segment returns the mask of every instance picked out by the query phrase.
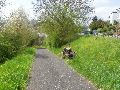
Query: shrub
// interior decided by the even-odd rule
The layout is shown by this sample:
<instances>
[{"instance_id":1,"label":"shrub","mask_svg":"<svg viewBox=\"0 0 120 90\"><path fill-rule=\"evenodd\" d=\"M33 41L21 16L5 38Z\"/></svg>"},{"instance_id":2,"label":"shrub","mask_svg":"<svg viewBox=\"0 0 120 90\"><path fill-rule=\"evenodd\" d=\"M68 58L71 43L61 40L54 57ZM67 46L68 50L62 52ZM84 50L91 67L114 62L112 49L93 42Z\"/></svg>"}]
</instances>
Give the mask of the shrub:
<instances>
[{"instance_id":1,"label":"shrub","mask_svg":"<svg viewBox=\"0 0 120 90\"><path fill-rule=\"evenodd\" d=\"M4 60L12 58L14 56L29 45L31 41L34 37L33 38L34 31L33 33L32 28L30 28L29 20L28 20L26 15L22 9L18 9L18 11L14 12L11 16L7 23L5 24L4 28L1 32L0 35L1 33L0 40L0 62L3 62Z\"/></svg>"},{"instance_id":2,"label":"shrub","mask_svg":"<svg viewBox=\"0 0 120 90\"><path fill-rule=\"evenodd\" d=\"M2 61L3 63L5 59L10 58L15 54L12 53L14 53L12 49L13 49L11 43L10 42L5 40L3 37L0 37L0 64Z\"/></svg>"}]
</instances>

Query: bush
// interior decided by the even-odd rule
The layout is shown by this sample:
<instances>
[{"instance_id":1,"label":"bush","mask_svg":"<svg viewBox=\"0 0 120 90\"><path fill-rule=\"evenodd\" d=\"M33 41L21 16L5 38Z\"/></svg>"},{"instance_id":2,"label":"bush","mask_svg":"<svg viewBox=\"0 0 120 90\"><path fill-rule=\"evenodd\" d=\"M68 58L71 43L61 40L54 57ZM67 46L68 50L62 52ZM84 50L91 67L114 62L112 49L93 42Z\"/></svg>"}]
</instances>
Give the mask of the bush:
<instances>
[{"instance_id":1,"label":"bush","mask_svg":"<svg viewBox=\"0 0 120 90\"><path fill-rule=\"evenodd\" d=\"M2 38L0 38L0 63L4 62L5 59L10 58L13 56L14 56L15 51L14 53L11 43L8 41L6 41Z\"/></svg>"},{"instance_id":2,"label":"bush","mask_svg":"<svg viewBox=\"0 0 120 90\"><path fill-rule=\"evenodd\" d=\"M0 62L4 62L6 59L10 59L11 58L17 54L22 50L25 49L30 43L32 39L33 41L34 35L33 37L34 31L33 33L31 26L30 28L29 22L26 15L25 14L23 10L20 9L13 14L5 25L3 29L0 33Z\"/></svg>"}]
</instances>

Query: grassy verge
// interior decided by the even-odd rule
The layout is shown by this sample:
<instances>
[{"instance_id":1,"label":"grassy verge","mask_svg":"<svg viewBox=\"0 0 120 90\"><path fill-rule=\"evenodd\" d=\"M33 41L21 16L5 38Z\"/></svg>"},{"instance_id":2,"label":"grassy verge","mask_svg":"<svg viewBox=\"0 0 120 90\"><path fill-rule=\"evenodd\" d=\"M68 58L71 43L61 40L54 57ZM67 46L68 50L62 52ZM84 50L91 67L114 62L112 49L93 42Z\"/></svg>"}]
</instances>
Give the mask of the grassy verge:
<instances>
[{"instance_id":1,"label":"grassy verge","mask_svg":"<svg viewBox=\"0 0 120 90\"><path fill-rule=\"evenodd\" d=\"M67 63L71 66L78 72L83 75L90 80L99 88L101 88L101 90L120 90L120 40L111 38L104 38L100 37L96 39L95 37L81 37L81 38L71 43L73 50L77 52L77 57L72 60L67 61ZM53 48L55 49L51 49L57 54L61 51L60 47L59 49Z\"/></svg>"},{"instance_id":2,"label":"grassy verge","mask_svg":"<svg viewBox=\"0 0 120 90\"><path fill-rule=\"evenodd\" d=\"M25 90L26 86L26 82L28 77L28 75L33 59L35 51L35 49L33 48L28 48L24 51L22 51L24 52L20 54L16 57L11 60L6 61L6 63L1 65L0 66L0 90Z\"/></svg>"}]
</instances>

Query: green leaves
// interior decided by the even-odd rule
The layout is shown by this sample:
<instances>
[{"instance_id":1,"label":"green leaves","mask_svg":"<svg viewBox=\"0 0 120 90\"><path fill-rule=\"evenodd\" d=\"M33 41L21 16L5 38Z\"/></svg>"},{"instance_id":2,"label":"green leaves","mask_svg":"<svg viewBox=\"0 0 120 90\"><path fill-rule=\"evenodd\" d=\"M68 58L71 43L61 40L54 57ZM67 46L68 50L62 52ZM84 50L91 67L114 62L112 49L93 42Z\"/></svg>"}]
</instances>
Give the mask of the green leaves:
<instances>
[{"instance_id":1,"label":"green leaves","mask_svg":"<svg viewBox=\"0 0 120 90\"><path fill-rule=\"evenodd\" d=\"M28 77L28 73L30 69L32 62L35 51L35 49L33 48L28 48L21 54L20 54L16 57L11 60L7 61L6 62L5 64L1 65L0 66L0 90L9 90L7 89L12 90L25 90L26 86L26 84Z\"/></svg>"},{"instance_id":2,"label":"green leaves","mask_svg":"<svg viewBox=\"0 0 120 90\"><path fill-rule=\"evenodd\" d=\"M50 15L46 18L44 22L41 23L42 29L45 31L42 31L48 34L48 35L49 42L47 43L51 46L56 47L60 47L65 44L72 41L73 40L77 38L75 37L78 37L77 33L79 33L81 29L81 25L77 25L74 21L74 19L72 18L70 10L65 6L57 4L55 7L53 7L51 8L56 8L55 12L53 12L54 16L50 16Z\"/></svg>"},{"instance_id":3,"label":"green leaves","mask_svg":"<svg viewBox=\"0 0 120 90\"><path fill-rule=\"evenodd\" d=\"M34 37L34 32L32 31L32 27L30 26L29 21L23 9L18 9L18 10L12 13L11 16L8 21L4 26L1 32L0 33L0 62L3 62L7 60L5 59L10 59L14 56L16 55L29 45L32 39L33 41Z\"/></svg>"}]
</instances>

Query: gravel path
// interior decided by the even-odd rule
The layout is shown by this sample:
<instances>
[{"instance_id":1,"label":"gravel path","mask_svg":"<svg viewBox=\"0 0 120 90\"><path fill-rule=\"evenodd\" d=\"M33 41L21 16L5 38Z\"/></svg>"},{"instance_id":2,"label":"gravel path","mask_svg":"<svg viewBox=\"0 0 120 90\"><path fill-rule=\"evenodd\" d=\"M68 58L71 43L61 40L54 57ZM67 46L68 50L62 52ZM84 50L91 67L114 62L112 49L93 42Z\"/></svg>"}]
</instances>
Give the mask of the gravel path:
<instances>
[{"instance_id":1,"label":"gravel path","mask_svg":"<svg viewBox=\"0 0 120 90\"><path fill-rule=\"evenodd\" d=\"M91 83L84 78L80 76L66 65L63 60L61 60L54 55L46 49L38 49L37 51L36 58L33 64L32 70L30 75L30 79L28 83L27 90L97 90Z\"/></svg>"}]
</instances>

